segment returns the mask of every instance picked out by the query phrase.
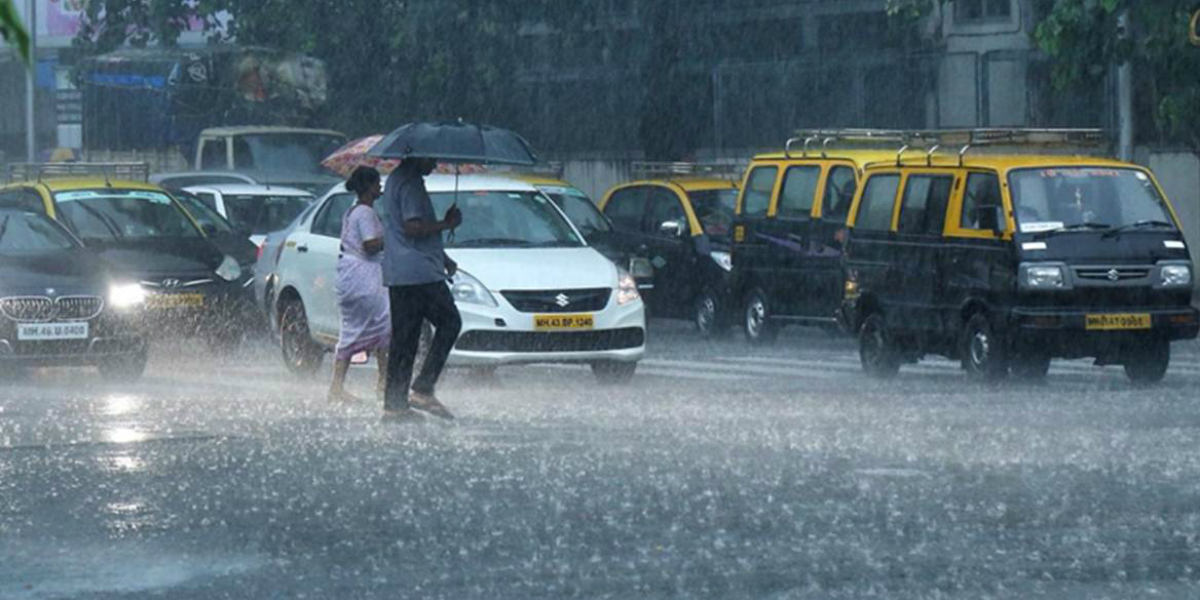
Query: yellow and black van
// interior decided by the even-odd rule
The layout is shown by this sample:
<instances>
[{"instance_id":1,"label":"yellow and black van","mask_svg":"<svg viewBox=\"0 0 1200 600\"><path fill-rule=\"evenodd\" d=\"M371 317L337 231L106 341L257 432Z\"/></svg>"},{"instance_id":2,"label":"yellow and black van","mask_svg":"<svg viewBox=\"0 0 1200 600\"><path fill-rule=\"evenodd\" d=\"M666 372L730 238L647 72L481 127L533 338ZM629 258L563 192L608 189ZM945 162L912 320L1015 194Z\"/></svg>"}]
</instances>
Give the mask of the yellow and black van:
<instances>
[{"instance_id":1,"label":"yellow and black van","mask_svg":"<svg viewBox=\"0 0 1200 600\"><path fill-rule=\"evenodd\" d=\"M957 155L941 155L934 144L925 159L897 159L865 167L863 183L852 205L844 259L843 322L859 336L861 361L868 375L893 376L902 364L932 353L960 360L970 376L983 380L996 380L1010 373L1031 380L1045 377L1052 358L1095 358L1098 365L1121 365L1134 382L1158 382L1167 373L1171 341L1196 338L1200 324L1191 304L1194 272L1176 214L1150 170L1111 159L1052 154L1051 145L1075 147L1096 137L1096 132L1064 130L994 130L939 133L942 148L950 138L963 145ZM975 151L987 145L1018 146L1017 154L994 154Z\"/></svg>"}]
</instances>

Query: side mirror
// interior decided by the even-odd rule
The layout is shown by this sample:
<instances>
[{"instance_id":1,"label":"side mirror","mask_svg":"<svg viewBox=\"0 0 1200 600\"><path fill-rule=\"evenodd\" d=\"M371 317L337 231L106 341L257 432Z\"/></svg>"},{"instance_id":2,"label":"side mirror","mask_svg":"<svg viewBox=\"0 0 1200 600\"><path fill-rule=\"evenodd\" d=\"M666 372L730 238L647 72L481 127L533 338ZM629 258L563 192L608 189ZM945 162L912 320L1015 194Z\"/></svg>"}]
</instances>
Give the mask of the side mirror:
<instances>
[{"instance_id":1,"label":"side mirror","mask_svg":"<svg viewBox=\"0 0 1200 600\"><path fill-rule=\"evenodd\" d=\"M686 231L685 224L675 220L669 220L660 224L659 230L662 234L673 237L682 237Z\"/></svg>"}]
</instances>

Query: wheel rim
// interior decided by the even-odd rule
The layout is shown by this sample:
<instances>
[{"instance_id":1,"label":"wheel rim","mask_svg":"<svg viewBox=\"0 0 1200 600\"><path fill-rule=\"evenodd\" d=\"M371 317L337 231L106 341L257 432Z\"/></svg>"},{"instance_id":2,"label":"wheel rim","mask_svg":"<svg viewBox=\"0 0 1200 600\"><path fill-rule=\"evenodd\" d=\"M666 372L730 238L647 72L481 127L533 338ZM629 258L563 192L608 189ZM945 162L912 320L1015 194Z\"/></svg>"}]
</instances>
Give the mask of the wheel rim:
<instances>
[{"instance_id":1,"label":"wheel rim","mask_svg":"<svg viewBox=\"0 0 1200 600\"><path fill-rule=\"evenodd\" d=\"M710 296L705 295L698 303L696 318L696 323L699 330L705 333L709 332L712 328L715 319L716 305L715 300Z\"/></svg>"},{"instance_id":2,"label":"wheel rim","mask_svg":"<svg viewBox=\"0 0 1200 600\"><path fill-rule=\"evenodd\" d=\"M969 351L972 364L977 367L981 367L987 363L990 357L990 337L986 331L978 330L972 334Z\"/></svg>"},{"instance_id":3,"label":"wheel rim","mask_svg":"<svg viewBox=\"0 0 1200 600\"><path fill-rule=\"evenodd\" d=\"M302 319L297 315L294 308L289 307L285 312L282 340L283 349L287 362L294 367L300 367L304 364L303 345L300 336L307 332Z\"/></svg>"},{"instance_id":4,"label":"wheel rim","mask_svg":"<svg viewBox=\"0 0 1200 600\"><path fill-rule=\"evenodd\" d=\"M760 298L756 297L747 306L746 327L747 331L752 338L756 338L760 336L765 321L766 311L765 306Z\"/></svg>"},{"instance_id":5,"label":"wheel rim","mask_svg":"<svg viewBox=\"0 0 1200 600\"><path fill-rule=\"evenodd\" d=\"M877 367L881 364L885 346L882 330L873 323L868 326L866 333L867 343L863 345L863 351L865 362L871 367Z\"/></svg>"}]
</instances>

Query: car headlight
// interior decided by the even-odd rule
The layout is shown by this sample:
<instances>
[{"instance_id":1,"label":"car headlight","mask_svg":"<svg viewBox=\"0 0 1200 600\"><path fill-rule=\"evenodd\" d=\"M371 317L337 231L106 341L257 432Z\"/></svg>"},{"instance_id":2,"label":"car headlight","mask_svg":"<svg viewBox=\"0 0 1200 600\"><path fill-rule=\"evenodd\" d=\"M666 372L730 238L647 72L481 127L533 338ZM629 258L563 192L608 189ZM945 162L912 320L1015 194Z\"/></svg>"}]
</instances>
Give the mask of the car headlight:
<instances>
[{"instance_id":1,"label":"car headlight","mask_svg":"<svg viewBox=\"0 0 1200 600\"><path fill-rule=\"evenodd\" d=\"M229 256L225 256L225 258L215 271L218 276L227 281L235 281L242 276L242 269L235 259Z\"/></svg>"},{"instance_id":2,"label":"car headlight","mask_svg":"<svg viewBox=\"0 0 1200 600\"><path fill-rule=\"evenodd\" d=\"M118 310L126 310L134 308L143 304L146 299L146 293L142 285L136 284L115 284L110 287L108 298L108 302L110 306Z\"/></svg>"},{"instance_id":3,"label":"car headlight","mask_svg":"<svg viewBox=\"0 0 1200 600\"><path fill-rule=\"evenodd\" d=\"M496 300L487 288L477 279L461 270L455 273L450 283L451 292L456 302L475 304L491 307L498 306Z\"/></svg>"},{"instance_id":4,"label":"car headlight","mask_svg":"<svg viewBox=\"0 0 1200 600\"><path fill-rule=\"evenodd\" d=\"M711 254L712 259L726 272L732 271L732 260L731 253L723 251L712 251Z\"/></svg>"},{"instance_id":5,"label":"car headlight","mask_svg":"<svg viewBox=\"0 0 1200 600\"><path fill-rule=\"evenodd\" d=\"M1160 270L1160 285L1164 287L1179 287L1190 286L1192 282L1191 269L1189 265L1163 265Z\"/></svg>"},{"instance_id":6,"label":"car headlight","mask_svg":"<svg viewBox=\"0 0 1200 600\"><path fill-rule=\"evenodd\" d=\"M618 305L625 305L640 299L640 295L636 281L632 275L622 269L618 269L618 290L617 297Z\"/></svg>"},{"instance_id":7,"label":"car headlight","mask_svg":"<svg viewBox=\"0 0 1200 600\"><path fill-rule=\"evenodd\" d=\"M1057 265L1033 265L1026 267L1024 279L1024 283L1027 288L1034 289L1060 289L1065 287L1066 283L1065 273L1062 267Z\"/></svg>"}]
</instances>

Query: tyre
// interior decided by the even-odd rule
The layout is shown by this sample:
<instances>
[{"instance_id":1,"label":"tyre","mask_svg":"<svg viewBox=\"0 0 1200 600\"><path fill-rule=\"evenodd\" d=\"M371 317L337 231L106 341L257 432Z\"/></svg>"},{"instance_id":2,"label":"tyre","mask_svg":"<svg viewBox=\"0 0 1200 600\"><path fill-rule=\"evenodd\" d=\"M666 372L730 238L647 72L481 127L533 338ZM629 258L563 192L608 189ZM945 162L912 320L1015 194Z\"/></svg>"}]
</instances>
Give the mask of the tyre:
<instances>
[{"instance_id":1,"label":"tyre","mask_svg":"<svg viewBox=\"0 0 1200 600\"><path fill-rule=\"evenodd\" d=\"M901 361L891 335L887 328L885 320L880 313L872 313L864 322L859 334L860 360L865 373L874 378L885 379L893 377L899 372Z\"/></svg>"},{"instance_id":2,"label":"tyre","mask_svg":"<svg viewBox=\"0 0 1200 600\"><path fill-rule=\"evenodd\" d=\"M599 383L603 385L620 385L629 383L632 379L636 371L638 362L617 362L611 361L594 363L591 366L594 375Z\"/></svg>"},{"instance_id":3,"label":"tyre","mask_svg":"<svg viewBox=\"0 0 1200 600\"><path fill-rule=\"evenodd\" d=\"M312 340L303 303L297 299L285 300L281 310L280 325L281 349L285 365L293 374L309 376L315 374L320 368L324 358L325 351Z\"/></svg>"},{"instance_id":4,"label":"tyre","mask_svg":"<svg viewBox=\"0 0 1200 600\"><path fill-rule=\"evenodd\" d=\"M148 351L144 349L142 351L123 356L105 359L98 364L98 371L105 380L115 383L128 383L137 381L143 376L148 362Z\"/></svg>"},{"instance_id":5,"label":"tyre","mask_svg":"<svg viewBox=\"0 0 1200 600\"><path fill-rule=\"evenodd\" d=\"M700 335L705 338L715 338L721 336L726 331L726 325L722 313L723 308L716 295L711 289L705 289L695 300L693 310L693 322Z\"/></svg>"},{"instance_id":6,"label":"tyre","mask_svg":"<svg viewBox=\"0 0 1200 600\"><path fill-rule=\"evenodd\" d=\"M1132 382L1140 384L1151 384L1160 382L1165 376L1170 362L1170 343L1165 340L1154 340L1126 353L1124 368L1126 375Z\"/></svg>"},{"instance_id":7,"label":"tyre","mask_svg":"<svg viewBox=\"0 0 1200 600\"><path fill-rule=\"evenodd\" d=\"M1011 365L1011 372L1014 377L1024 381L1041 381L1045 379L1048 373L1051 362L1051 358L1048 354L1036 353L1023 353L1012 358Z\"/></svg>"},{"instance_id":8,"label":"tyre","mask_svg":"<svg viewBox=\"0 0 1200 600\"><path fill-rule=\"evenodd\" d=\"M743 330L746 340L752 344L770 344L778 337L778 327L770 321L770 306L766 293L762 290L757 288L752 290L747 294L744 302L743 321Z\"/></svg>"},{"instance_id":9,"label":"tyre","mask_svg":"<svg viewBox=\"0 0 1200 600\"><path fill-rule=\"evenodd\" d=\"M994 330L989 319L983 314L975 314L969 318L963 332L961 344L962 365L971 379L989 382L1001 380L1007 373L1008 369L1004 341L1001 335Z\"/></svg>"}]
</instances>

